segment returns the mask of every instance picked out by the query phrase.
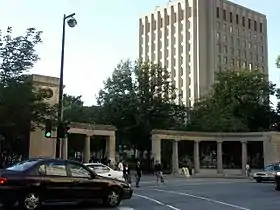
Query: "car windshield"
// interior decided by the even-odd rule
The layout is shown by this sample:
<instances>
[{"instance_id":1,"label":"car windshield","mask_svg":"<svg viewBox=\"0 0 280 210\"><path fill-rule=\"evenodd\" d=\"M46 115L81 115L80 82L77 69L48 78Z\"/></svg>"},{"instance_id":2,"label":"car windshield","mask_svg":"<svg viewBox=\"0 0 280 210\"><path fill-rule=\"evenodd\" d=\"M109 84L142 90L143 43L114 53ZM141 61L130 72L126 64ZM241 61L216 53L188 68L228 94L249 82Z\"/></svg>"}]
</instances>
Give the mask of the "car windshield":
<instances>
[{"instance_id":1,"label":"car windshield","mask_svg":"<svg viewBox=\"0 0 280 210\"><path fill-rule=\"evenodd\" d=\"M15 164L10 167L6 168L6 170L17 171L24 171L33 166L37 163L38 163L38 160L26 160L28 161L23 161Z\"/></svg>"}]
</instances>

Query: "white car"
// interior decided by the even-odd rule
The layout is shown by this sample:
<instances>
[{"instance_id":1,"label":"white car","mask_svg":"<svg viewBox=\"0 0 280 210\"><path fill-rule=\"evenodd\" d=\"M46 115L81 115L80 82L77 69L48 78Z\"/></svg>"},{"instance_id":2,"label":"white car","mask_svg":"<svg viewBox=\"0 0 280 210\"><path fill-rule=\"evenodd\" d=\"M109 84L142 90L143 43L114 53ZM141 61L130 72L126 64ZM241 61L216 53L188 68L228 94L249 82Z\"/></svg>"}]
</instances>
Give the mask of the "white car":
<instances>
[{"instance_id":1,"label":"white car","mask_svg":"<svg viewBox=\"0 0 280 210\"><path fill-rule=\"evenodd\" d=\"M106 177L115 179L123 181L125 181L125 179L123 177L123 173L122 171L118 171L114 170L111 168L101 163L85 163L84 165L88 167L92 170L97 174L103 177Z\"/></svg>"}]
</instances>

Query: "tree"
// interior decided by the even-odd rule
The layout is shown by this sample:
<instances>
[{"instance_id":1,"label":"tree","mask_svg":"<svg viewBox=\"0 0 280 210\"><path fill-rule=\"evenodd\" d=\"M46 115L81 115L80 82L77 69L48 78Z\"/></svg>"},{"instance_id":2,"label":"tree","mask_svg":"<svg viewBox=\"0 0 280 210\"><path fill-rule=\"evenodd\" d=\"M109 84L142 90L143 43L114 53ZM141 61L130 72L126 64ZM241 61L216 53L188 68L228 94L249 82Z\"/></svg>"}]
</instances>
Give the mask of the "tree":
<instances>
[{"instance_id":1,"label":"tree","mask_svg":"<svg viewBox=\"0 0 280 210\"><path fill-rule=\"evenodd\" d=\"M155 128L169 128L176 127L183 114L184 109L173 102L176 97L176 90L171 81L169 72L164 68L162 68L158 65L149 63L125 61L127 62L121 62L114 71L111 78L108 78L106 82L104 82L104 88L100 92L98 98L98 105L102 107L103 121L114 125L118 128L119 135L122 140L121 144L132 145L141 150L150 149L150 131Z\"/></svg>"},{"instance_id":2,"label":"tree","mask_svg":"<svg viewBox=\"0 0 280 210\"><path fill-rule=\"evenodd\" d=\"M17 138L28 138L27 136L30 130L42 125L47 117L55 118L56 113L56 109L45 102L46 94L39 90L36 90L29 78L28 74L28 70L32 68L39 58L35 51L35 46L42 42L41 37L41 31L38 31L34 28L29 28L24 36L20 36L12 37L12 28L9 26L5 34L0 33L0 104L0 134L2 135L7 139L11 140Z\"/></svg>"},{"instance_id":3,"label":"tree","mask_svg":"<svg viewBox=\"0 0 280 210\"><path fill-rule=\"evenodd\" d=\"M216 80L209 94L194 105L190 122L189 129L202 131L223 132L255 131L263 131L269 129L271 122L275 115L270 105L269 96L275 94L275 85L268 81L268 76L258 71L248 71L242 70L240 71L227 71L216 73Z\"/></svg>"},{"instance_id":4,"label":"tree","mask_svg":"<svg viewBox=\"0 0 280 210\"><path fill-rule=\"evenodd\" d=\"M63 99L64 103L64 119L71 122L89 123L93 124L98 123L100 123L100 114L99 116L100 111L100 107L96 106L92 106L88 107L83 105L84 104L81 98L81 96L73 96L65 94L64 95Z\"/></svg>"}]
</instances>

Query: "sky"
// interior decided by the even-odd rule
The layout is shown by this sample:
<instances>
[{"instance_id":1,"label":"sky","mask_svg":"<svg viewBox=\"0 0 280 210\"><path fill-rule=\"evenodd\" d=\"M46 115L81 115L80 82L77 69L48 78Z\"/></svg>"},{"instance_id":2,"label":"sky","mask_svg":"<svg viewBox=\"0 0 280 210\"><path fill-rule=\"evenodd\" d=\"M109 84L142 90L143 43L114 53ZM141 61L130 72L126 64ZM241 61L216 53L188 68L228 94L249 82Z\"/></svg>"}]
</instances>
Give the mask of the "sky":
<instances>
[{"instance_id":1,"label":"sky","mask_svg":"<svg viewBox=\"0 0 280 210\"><path fill-rule=\"evenodd\" d=\"M42 39L44 43L36 48L41 59L30 72L31 73L59 77L60 67L62 24L63 14L67 14L76 13L75 17L78 23L76 27L66 29L65 57L64 72L65 93L77 96L81 95L85 105L92 105L96 103L96 97L99 91L103 86L103 81L110 77L112 72L116 66L121 60L132 59L137 59L138 53L138 28L139 18L154 10L156 6L165 6L169 0L55 0L0 0L0 29L5 30L8 26L12 26L15 35L23 35L26 29L32 27L43 31ZM280 14L279 10L280 6L280 0L231 0L234 2L267 15L268 23L268 36L269 70L270 79L274 84L279 84L280 72L275 66L275 61L278 54L280 54L279 40L280 30L279 26Z\"/></svg>"}]
</instances>

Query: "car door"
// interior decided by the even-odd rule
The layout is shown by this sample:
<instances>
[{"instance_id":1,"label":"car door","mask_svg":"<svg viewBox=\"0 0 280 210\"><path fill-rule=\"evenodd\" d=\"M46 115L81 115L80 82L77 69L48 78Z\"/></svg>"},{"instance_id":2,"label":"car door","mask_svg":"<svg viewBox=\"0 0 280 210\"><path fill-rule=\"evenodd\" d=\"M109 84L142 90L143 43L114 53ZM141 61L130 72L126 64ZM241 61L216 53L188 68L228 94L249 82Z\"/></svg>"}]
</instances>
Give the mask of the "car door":
<instances>
[{"instance_id":1,"label":"car door","mask_svg":"<svg viewBox=\"0 0 280 210\"><path fill-rule=\"evenodd\" d=\"M72 181L72 188L74 192L74 197L78 199L86 199L84 200L100 198L105 195L104 189L106 184L106 182L104 182L96 177L94 177L92 172L87 168L83 165L75 162L68 162L67 165Z\"/></svg>"},{"instance_id":2,"label":"car door","mask_svg":"<svg viewBox=\"0 0 280 210\"><path fill-rule=\"evenodd\" d=\"M53 160L55 161L51 161L45 162L38 166L37 169L38 174L42 179L41 184L44 190L44 194L46 201L54 202L59 201L70 201L73 199L71 191L72 181L70 177L67 174L66 164L65 161Z\"/></svg>"}]
</instances>

